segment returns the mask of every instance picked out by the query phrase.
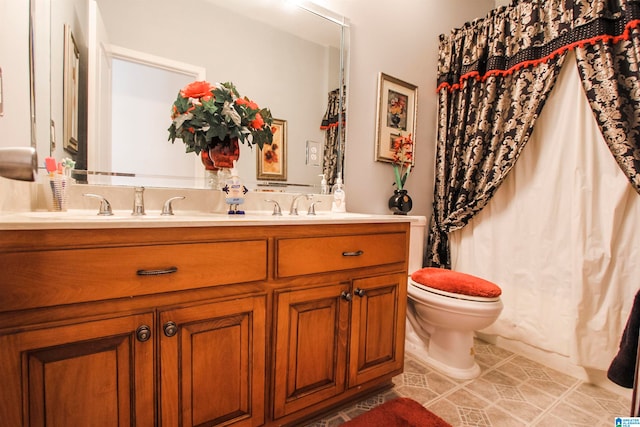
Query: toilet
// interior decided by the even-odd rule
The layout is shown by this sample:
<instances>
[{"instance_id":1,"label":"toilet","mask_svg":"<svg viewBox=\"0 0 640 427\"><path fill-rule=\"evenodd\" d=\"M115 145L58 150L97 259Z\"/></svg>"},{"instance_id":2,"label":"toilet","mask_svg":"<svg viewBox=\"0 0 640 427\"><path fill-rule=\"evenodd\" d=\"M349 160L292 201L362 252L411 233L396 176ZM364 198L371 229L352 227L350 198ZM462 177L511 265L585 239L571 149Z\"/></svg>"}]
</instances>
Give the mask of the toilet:
<instances>
[{"instance_id":1,"label":"toilet","mask_svg":"<svg viewBox=\"0 0 640 427\"><path fill-rule=\"evenodd\" d=\"M502 310L501 289L492 282L467 274L439 268L421 268L422 261L425 224L420 221L411 224L407 316L405 349L412 355L443 374L452 378L465 380L477 377L481 371L474 358L474 332L487 327L496 321Z\"/></svg>"}]
</instances>

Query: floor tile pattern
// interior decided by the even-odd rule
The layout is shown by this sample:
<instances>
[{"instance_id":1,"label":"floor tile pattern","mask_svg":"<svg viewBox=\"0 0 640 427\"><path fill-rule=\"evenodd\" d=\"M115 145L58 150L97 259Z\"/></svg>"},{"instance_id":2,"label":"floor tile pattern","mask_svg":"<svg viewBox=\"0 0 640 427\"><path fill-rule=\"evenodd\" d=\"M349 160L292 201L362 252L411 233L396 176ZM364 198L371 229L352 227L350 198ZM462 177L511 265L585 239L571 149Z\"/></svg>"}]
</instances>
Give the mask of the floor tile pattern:
<instances>
[{"instance_id":1,"label":"floor tile pattern","mask_svg":"<svg viewBox=\"0 0 640 427\"><path fill-rule=\"evenodd\" d=\"M348 407L327 415L323 418L307 425L306 427L331 427L338 426L388 400L398 397L411 397L455 427L478 426L511 427L613 427L615 416L629 416L630 400L613 392L584 382L521 356L476 339L475 345L476 359L482 370L481 376L472 380L454 380L440 374L422 363L407 353L404 373L394 378L394 388Z\"/></svg>"}]
</instances>

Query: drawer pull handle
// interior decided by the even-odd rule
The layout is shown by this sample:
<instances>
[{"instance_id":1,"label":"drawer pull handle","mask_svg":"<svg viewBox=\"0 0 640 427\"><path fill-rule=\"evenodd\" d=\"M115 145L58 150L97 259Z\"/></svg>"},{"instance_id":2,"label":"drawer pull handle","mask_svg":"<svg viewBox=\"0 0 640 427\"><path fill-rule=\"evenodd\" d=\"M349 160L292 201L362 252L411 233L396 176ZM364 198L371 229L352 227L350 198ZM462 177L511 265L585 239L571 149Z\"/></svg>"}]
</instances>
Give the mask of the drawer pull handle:
<instances>
[{"instance_id":1,"label":"drawer pull handle","mask_svg":"<svg viewBox=\"0 0 640 427\"><path fill-rule=\"evenodd\" d=\"M147 270L143 269L137 270L137 275L142 276L152 276L168 274L176 273L179 269L176 267L170 267L165 269Z\"/></svg>"},{"instance_id":2,"label":"drawer pull handle","mask_svg":"<svg viewBox=\"0 0 640 427\"><path fill-rule=\"evenodd\" d=\"M364 297L366 293L367 292L363 289L357 288L354 290L354 294L360 297Z\"/></svg>"},{"instance_id":3,"label":"drawer pull handle","mask_svg":"<svg viewBox=\"0 0 640 427\"><path fill-rule=\"evenodd\" d=\"M341 294L341 298L346 301L348 302L352 301L352 294L348 292L344 291Z\"/></svg>"},{"instance_id":4,"label":"drawer pull handle","mask_svg":"<svg viewBox=\"0 0 640 427\"><path fill-rule=\"evenodd\" d=\"M175 336L178 330L177 324L173 321L169 321L163 325L163 329L165 336L170 337L171 337Z\"/></svg>"},{"instance_id":5,"label":"drawer pull handle","mask_svg":"<svg viewBox=\"0 0 640 427\"><path fill-rule=\"evenodd\" d=\"M148 341L151 337L151 330L149 326L145 325L142 325L137 328L136 333L136 337L140 342L144 342Z\"/></svg>"},{"instance_id":6,"label":"drawer pull handle","mask_svg":"<svg viewBox=\"0 0 640 427\"><path fill-rule=\"evenodd\" d=\"M345 257L355 257L363 255L365 253L361 250L357 250L357 251L348 252L344 252L341 254Z\"/></svg>"}]
</instances>

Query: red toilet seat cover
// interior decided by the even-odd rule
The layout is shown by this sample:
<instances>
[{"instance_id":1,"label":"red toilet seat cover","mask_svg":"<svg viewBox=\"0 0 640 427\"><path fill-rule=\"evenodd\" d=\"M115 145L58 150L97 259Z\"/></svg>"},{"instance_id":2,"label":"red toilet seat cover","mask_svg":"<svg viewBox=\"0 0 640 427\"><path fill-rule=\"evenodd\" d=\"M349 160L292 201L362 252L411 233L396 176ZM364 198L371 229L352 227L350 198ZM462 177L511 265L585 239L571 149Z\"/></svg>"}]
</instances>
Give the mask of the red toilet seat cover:
<instances>
[{"instance_id":1,"label":"red toilet seat cover","mask_svg":"<svg viewBox=\"0 0 640 427\"><path fill-rule=\"evenodd\" d=\"M495 284L486 280L471 275L442 268L427 267L416 271L411 275L411 279L416 282L425 286L452 293L470 296L479 297L495 298L501 295L501 288Z\"/></svg>"}]
</instances>

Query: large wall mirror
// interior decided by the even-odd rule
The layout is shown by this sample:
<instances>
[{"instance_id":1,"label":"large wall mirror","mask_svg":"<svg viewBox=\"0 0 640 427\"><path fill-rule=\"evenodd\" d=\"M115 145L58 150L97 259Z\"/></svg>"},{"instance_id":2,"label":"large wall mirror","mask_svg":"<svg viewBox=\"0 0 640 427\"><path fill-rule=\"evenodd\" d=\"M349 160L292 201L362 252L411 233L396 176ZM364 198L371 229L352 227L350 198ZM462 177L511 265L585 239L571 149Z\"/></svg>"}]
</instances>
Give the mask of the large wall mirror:
<instances>
[{"instance_id":1,"label":"large wall mirror","mask_svg":"<svg viewBox=\"0 0 640 427\"><path fill-rule=\"evenodd\" d=\"M205 79L213 83L232 81L241 94L270 109L274 117L286 124L286 180L277 182L259 178L256 150L242 144L238 168L241 176L249 188L318 187L320 176L329 166L333 174L342 170L342 155L345 142L343 129L337 132L338 139L331 148L326 146L327 133L334 127L342 127L346 111L344 91L348 50L348 25L346 19L311 3L287 0L192 0L177 2L173 0L30 0L36 4L34 10L36 118L38 156L71 157L77 161L77 168L88 172L75 175L82 181L99 184L187 187L202 187L208 185L200 158L193 153L186 153L182 141L169 142L170 108L180 88L191 81ZM332 125L322 127L327 111L332 111Z\"/></svg>"}]
</instances>

